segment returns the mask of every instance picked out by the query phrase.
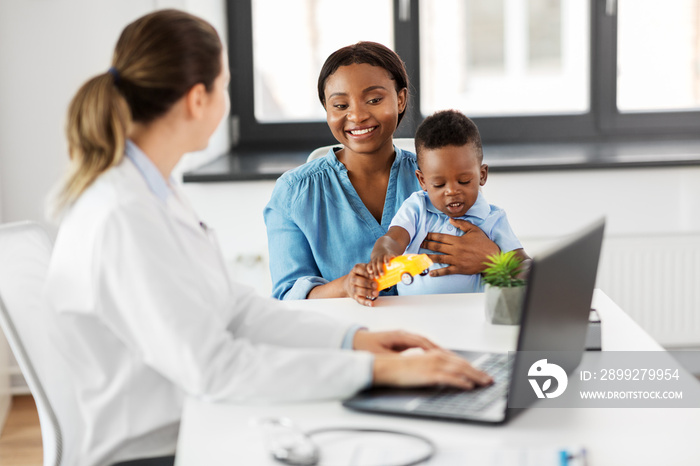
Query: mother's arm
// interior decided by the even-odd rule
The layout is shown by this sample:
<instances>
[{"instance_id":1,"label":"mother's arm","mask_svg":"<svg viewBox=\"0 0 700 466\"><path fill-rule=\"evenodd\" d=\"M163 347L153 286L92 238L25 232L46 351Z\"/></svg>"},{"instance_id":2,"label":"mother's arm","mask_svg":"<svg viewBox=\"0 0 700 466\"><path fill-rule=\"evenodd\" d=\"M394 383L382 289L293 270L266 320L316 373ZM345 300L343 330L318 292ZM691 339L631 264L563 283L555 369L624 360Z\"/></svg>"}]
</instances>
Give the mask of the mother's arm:
<instances>
[{"instance_id":1,"label":"mother's arm","mask_svg":"<svg viewBox=\"0 0 700 466\"><path fill-rule=\"evenodd\" d=\"M309 239L290 214L293 209L294 197L291 187L283 180L279 180L276 184L270 201L263 212L267 230L270 270L273 288L272 296L281 300L351 297L366 305L371 306L373 297L378 295L375 282L368 277L365 264L358 264L346 275L331 281L323 277L315 259Z\"/></svg>"},{"instance_id":2,"label":"mother's arm","mask_svg":"<svg viewBox=\"0 0 700 466\"><path fill-rule=\"evenodd\" d=\"M317 286L309 291L307 299L315 299L341 297L351 297L363 305L371 307L375 298L379 295L376 283L369 276L367 269L366 264L356 264L348 274L330 282L324 285Z\"/></svg>"},{"instance_id":3,"label":"mother's arm","mask_svg":"<svg viewBox=\"0 0 700 466\"><path fill-rule=\"evenodd\" d=\"M268 233L268 245L270 257L270 268L273 285L273 297L280 299L312 299L350 297L367 306L371 306L373 299L379 294L375 282L369 278L365 264L356 264L348 274L331 281L322 277L312 253L308 240L299 227L285 215L268 205L265 211L265 217Z\"/></svg>"},{"instance_id":4,"label":"mother's arm","mask_svg":"<svg viewBox=\"0 0 700 466\"><path fill-rule=\"evenodd\" d=\"M292 194L288 184L280 179L276 184L270 200L263 213L267 231L270 270L272 282L272 297L282 300L305 299L311 290L317 286L326 284L330 281L323 278L317 265L309 242L304 233L290 215L292 200Z\"/></svg>"},{"instance_id":5,"label":"mother's arm","mask_svg":"<svg viewBox=\"0 0 700 466\"><path fill-rule=\"evenodd\" d=\"M437 263L449 264L447 267L436 269L430 272L430 276L440 276L454 274L463 274L468 275L482 273L485 267L484 263L489 255L496 254L500 251L499 247L478 227L464 220L456 219L450 219L450 223L465 233L461 236L429 232L422 244L423 248L444 254L429 254L430 259Z\"/></svg>"}]
</instances>

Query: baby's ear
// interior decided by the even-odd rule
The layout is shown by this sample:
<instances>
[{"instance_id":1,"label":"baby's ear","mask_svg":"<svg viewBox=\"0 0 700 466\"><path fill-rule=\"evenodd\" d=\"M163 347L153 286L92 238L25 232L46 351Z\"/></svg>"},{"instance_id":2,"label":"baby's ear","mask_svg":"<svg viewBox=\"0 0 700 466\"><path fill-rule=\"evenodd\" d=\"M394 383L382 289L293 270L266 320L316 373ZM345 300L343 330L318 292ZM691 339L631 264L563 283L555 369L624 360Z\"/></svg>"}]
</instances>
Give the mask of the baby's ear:
<instances>
[{"instance_id":1,"label":"baby's ear","mask_svg":"<svg viewBox=\"0 0 700 466\"><path fill-rule=\"evenodd\" d=\"M427 191L424 177L422 173L418 168L415 172L416 176L418 180L422 190Z\"/></svg>"},{"instance_id":2,"label":"baby's ear","mask_svg":"<svg viewBox=\"0 0 700 466\"><path fill-rule=\"evenodd\" d=\"M480 168L480 186L482 186L486 183L488 175L488 168L489 168L487 164L482 164Z\"/></svg>"}]
</instances>

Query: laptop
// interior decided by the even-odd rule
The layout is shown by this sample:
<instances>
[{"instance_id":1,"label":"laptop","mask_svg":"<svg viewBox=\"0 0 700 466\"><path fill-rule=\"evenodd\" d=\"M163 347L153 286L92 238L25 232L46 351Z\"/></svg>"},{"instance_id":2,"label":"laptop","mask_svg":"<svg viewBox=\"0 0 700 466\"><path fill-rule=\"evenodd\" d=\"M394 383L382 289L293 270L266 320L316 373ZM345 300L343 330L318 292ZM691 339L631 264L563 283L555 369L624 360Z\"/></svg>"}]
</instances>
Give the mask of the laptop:
<instances>
[{"instance_id":1,"label":"laptop","mask_svg":"<svg viewBox=\"0 0 700 466\"><path fill-rule=\"evenodd\" d=\"M516 353L490 353L463 351L454 351L492 376L495 384L468 391L447 387L431 387L412 389L389 387L372 387L343 402L345 407L358 411L426 418L499 424L506 422L537 399L525 374L532 363L526 356L539 352L556 352L559 359L555 362L570 375L579 364L584 354L592 298L606 219L602 218L569 237L545 253L536 255L533 259L526 287ZM528 400L525 405L520 401L517 408L509 407L508 399Z\"/></svg>"}]
</instances>

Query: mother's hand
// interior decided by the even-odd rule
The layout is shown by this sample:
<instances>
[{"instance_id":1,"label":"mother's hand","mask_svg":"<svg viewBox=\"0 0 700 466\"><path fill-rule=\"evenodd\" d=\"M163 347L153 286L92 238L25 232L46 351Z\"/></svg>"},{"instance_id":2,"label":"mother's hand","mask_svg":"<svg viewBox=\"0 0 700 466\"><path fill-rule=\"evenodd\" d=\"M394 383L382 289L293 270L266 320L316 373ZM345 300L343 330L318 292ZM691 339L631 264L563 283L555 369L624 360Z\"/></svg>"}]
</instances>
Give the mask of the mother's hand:
<instances>
[{"instance_id":1,"label":"mother's hand","mask_svg":"<svg viewBox=\"0 0 700 466\"><path fill-rule=\"evenodd\" d=\"M316 286L311 289L307 295L307 299L335 298L342 297L350 297L364 305L371 307L375 298L379 295L376 282L369 277L366 264L356 264L348 274L325 284Z\"/></svg>"},{"instance_id":2,"label":"mother's hand","mask_svg":"<svg viewBox=\"0 0 700 466\"><path fill-rule=\"evenodd\" d=\"M356 264L347 276L343 277L343 285L346 295L354 299L361 304L369 307L373 307L373 302L379 294L377 287L377 283L369 277L369 273L367 269L367 264Z\"/></svg>"},{"instance_id":3,"label":"mother's hand","mask_svg":"<svg viewBox=\"0 0 700 466\"><path fill-rule=\"evenodd\" d=\"M450 223L464 232L463 236L457 236L439 233L428 233L421 246L422 248L441 253L428 255L433 262L447 264L448 266L430 271L430 276L434 277L452 274L463 274L468 275L481 273L485 269L484 263L489 255L496 254L500 251L499 247L487 237L485 233L478 227L464 220L458 219L449 219Z\"/></svg>"}]
</instances>

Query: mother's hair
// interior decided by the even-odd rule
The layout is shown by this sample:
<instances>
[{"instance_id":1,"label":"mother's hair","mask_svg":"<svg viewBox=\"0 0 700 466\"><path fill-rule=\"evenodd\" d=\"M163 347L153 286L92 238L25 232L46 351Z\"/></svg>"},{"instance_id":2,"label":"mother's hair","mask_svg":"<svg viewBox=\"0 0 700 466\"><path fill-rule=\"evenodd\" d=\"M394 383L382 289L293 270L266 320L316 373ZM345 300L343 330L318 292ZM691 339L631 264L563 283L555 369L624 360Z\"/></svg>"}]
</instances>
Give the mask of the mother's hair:
<instances>
[{"instance_id":1,"label":"mother's hair","mask_svg":"<svg viewBox=\"0 0 700 466\"><path fill-rule=\"evenodd\" d=\"M342 48L332 53L326 60L320 72L318 80L318 93L321 104L325 106L325 87L327 79L340 67L355 64L367 64L385 69L396 83L396 91L406 88L408 91L409 81L404 62L394 51L379 43L367 41L363 41ZM397 125L400 123L408 107L408 92L407 93L407 104L399 115Z\"/></svg>"}]
</instances>

